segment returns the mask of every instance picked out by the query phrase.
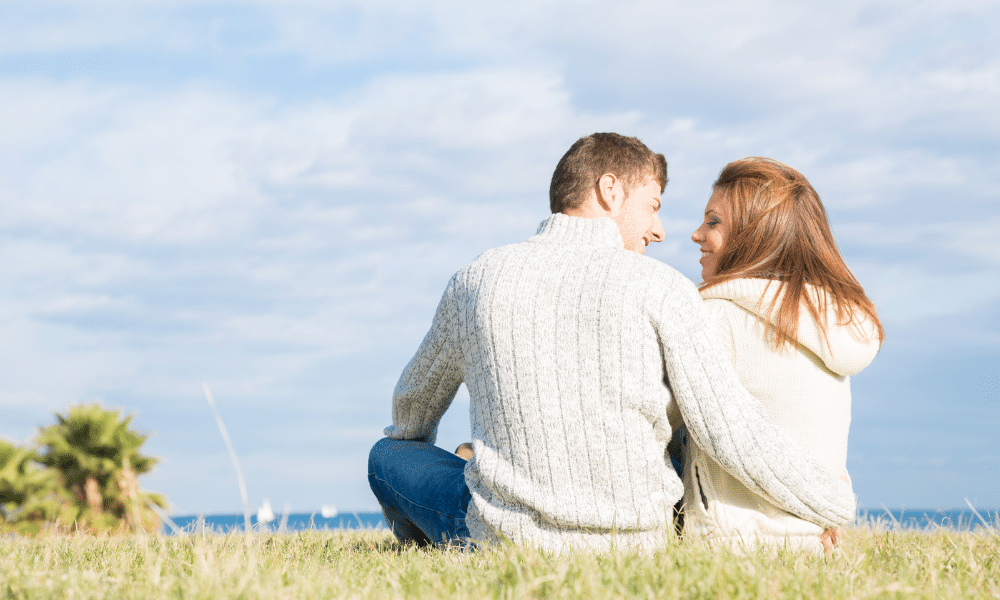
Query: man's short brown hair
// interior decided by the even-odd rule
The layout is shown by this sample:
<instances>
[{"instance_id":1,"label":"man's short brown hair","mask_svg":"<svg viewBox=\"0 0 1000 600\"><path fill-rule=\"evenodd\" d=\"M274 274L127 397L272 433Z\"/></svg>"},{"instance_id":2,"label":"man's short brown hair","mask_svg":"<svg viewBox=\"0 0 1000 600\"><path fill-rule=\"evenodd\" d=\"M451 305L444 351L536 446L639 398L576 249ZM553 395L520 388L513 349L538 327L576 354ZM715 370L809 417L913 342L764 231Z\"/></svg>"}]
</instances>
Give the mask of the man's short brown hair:
<instances>
[{"instance_id":1,"label":"man's short brown hair","mask_svg":"<svg viewBox=\"0 0 1000 600\"><path fill-rule=\"evenodd\" d=\"M667 183L667 164L664 155L654 153L638 139L614 133L595 133L576 141L560 160L553 174L550 186L550 208L553 213L560 213L580 206L587 198L591 190L595 190L601 176L610 173L622 181L626 197L635 185L641 185L650 177L659 183L662 194Z\"/></svg>"}]
</instances>

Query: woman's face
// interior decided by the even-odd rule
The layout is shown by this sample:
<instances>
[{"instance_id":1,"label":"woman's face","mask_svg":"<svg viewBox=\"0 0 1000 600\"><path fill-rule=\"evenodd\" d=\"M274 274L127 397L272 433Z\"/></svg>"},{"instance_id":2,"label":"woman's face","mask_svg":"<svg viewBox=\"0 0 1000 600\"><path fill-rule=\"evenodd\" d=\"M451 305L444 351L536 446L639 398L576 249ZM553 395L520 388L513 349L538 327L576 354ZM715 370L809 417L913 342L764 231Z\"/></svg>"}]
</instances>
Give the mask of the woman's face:
<instances>
[{"instance_id":1,"label":"woman's face","mask_svg":"<svg viewBox=\"0 0 1000 600\"><path fill-rule=\"evenodd\" d=\"M728 209L719 192L714 192L706 206L703 223L691 236L692 241L699 245L702 253L700 261L702 268L702 280L706 281L717 273L719 256L727 240L730 228L730 219Z\"/></svg>"}]
</instances>

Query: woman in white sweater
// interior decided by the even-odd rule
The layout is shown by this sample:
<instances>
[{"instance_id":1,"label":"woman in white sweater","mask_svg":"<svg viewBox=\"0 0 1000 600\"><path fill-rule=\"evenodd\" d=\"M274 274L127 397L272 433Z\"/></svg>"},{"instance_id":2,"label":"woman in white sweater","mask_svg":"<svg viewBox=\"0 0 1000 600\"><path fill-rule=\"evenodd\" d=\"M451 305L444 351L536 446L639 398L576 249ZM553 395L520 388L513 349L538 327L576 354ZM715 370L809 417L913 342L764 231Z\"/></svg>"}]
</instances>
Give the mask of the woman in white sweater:
<instances>
[{"instance_id":1,"label":"woman in white sweater","mask_svg":"<svg viewBox=\"0 0 1000 600\"><path fill-rule=\"evenodd\" d=\"M867 366L877 353L884 335L874 306L839 254L820 197L801 173L777 161L752 156L728 164L715 182L702 225L691 235L702 251L703 283L699 289L744 387L762 402L772 422L834 473L849 481L846 464L851 398L849 378ZM751 548L760 543L822 552L824 528L780 510L770 499L752 492L713 461L693 441L686 442L684 464L684 534L735 548ZM827 546L834 535L826 533Z\"/></svg>"}]
</instances>

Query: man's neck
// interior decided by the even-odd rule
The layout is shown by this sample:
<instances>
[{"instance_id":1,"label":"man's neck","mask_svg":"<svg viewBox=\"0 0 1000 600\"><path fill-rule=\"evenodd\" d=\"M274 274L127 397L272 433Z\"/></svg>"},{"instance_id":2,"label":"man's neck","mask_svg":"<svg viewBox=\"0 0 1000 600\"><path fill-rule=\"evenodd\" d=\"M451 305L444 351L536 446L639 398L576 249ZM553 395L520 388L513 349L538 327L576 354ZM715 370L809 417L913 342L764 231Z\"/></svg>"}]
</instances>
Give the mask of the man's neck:
<instances>
[{"instance_id":1,"label":"man's neck","mask_svg":"<svg viewBox=\"0 0 1000 600\"><path fill-rule=\"evenodd\" d=\"M562 212L568 216L591 219L600 218L611 218L610 211L605 210L596 202L586 202L575 208L564 209Z\"/></svg>"}]
</instances>

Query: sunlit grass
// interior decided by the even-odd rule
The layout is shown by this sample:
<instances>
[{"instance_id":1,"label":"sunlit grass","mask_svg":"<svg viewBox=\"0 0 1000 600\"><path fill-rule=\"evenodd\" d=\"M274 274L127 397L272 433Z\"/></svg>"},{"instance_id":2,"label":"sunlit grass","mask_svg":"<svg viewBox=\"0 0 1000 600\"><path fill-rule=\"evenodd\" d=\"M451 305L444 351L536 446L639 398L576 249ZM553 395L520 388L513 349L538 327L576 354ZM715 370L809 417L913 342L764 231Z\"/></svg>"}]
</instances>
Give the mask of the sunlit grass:
<instances>
[{"instance_id":1,"label":"sunlit grass","mask_svg":"<svg viewBox=\"0 0 1000 600\"><path fill-rule=\"evenodd\" d=\"M838 557L826 558L779 552L759 552L744 556L683 543L651 556L630 554L553 556L512 546L469 553L400 547L385 531L351 532L308 532L266 535L225 534L97 538L83 535L36 538L5 537L0 545L0 597L10 598L660 598L1000 598L1000 536L995 529L960 532L942 530L921 532L892 531L876 527L845 530L845 547Z\"/></svg>"}]
</instances>

